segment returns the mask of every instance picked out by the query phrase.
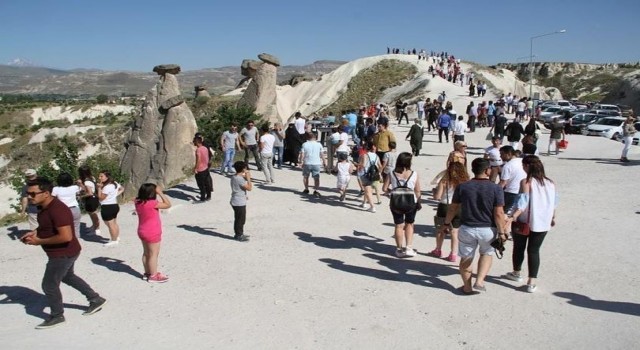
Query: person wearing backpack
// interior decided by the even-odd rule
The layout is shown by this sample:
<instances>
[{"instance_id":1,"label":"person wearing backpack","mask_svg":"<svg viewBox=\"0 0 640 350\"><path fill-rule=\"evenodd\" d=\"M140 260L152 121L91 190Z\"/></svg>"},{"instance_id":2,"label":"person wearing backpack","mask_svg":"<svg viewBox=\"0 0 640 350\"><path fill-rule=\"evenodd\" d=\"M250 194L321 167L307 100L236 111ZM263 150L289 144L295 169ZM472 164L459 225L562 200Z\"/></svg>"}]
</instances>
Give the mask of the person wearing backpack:
<instances>
[{"instance_id":1,"label":"person wearing backpack","mask_svg":"<svg viewBox=\"0 0 640 350\"><path fill-rule=\"evenodd\" d=\"M390 194L390 208L394 221L394 234L396 245L396 256L401 258L406 257L414 257L417 253L412 247L416 212L421 208L420 200L421 190L418 172L411 170L412 155L408 152L403 152L398 155L395 168L384 182L383 191Z\"/></svg>"},{"instance_id":2,"label":"person wearing backpack","mask_svg":"<svg viewBox=\"0 0 640 350\"><path fill-rule=\"evenodd\" d=\"M443 133L444 133L446 140L447 143L449 143L449 128L451 124L451 118L449 114L448 115L448 110L443 110L437 120L437 124L439 129L438 131L439 143L442 143L442 137Z\"/></svg>"},{"instance_id":3,"label":"person wearing backpack","mask_svg":"<svg viewBox=\"0 0 640 350\"><path fill-rule=\"evenodd\" d=\"M366 203L368 202L370 206L368 210L373 213L377 212L372 197L372 187L377 180L379 182L381 165L380 158L376 153L376 147L373 142L368 142L366 145L366 149L367 153L363 156L360 157L360 161L358 165L358 176L361 184L364 190L364 195L362 207L366 207Z\"/></svg>"}]
</instances>

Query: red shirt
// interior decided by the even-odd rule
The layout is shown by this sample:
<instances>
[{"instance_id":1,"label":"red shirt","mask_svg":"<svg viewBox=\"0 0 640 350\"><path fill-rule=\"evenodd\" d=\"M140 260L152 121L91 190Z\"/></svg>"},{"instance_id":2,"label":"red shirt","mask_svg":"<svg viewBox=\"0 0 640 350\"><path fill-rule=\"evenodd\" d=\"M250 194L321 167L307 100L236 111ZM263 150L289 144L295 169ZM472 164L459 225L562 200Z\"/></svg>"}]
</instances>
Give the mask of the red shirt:
<instances>
[{"instance_id":1,"label":"red shirt","mask_svg":"<svg viewBox=\"0 0 640 350\"><path fill-rule=\"evenodd\" d=\"M70 226L72 233L72 240L66 243L42 245L43 249L50 258L61 257L75 257L80 253L81 247L75 235L73 217L70 209L57 198L53 199L46 208L42 208L38 214L38 219L37 238L47 238L52 237L58 234L58 227Z\"/></svg>"},{"instance_id":2,"label":"red shirt","mask_svg":"<svg viewBox=\"0 0 640 350\"><path fill-rule=\"evenodd\" d=\"M200 172L204 171L208 169L209 156L209 152L207 148L203 146L198 146L196 150L196 153L199 157L199 161L196 167L196 172Z\"/></svg>"}]
</instances>

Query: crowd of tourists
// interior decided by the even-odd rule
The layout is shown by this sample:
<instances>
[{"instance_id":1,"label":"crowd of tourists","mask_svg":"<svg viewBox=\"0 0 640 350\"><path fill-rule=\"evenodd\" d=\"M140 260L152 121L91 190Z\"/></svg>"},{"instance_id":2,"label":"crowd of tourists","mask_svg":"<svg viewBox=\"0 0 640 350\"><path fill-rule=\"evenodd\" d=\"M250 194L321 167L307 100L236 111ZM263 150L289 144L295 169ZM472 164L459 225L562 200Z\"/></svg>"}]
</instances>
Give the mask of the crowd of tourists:
<instances>
[{"instance_id":1,"label":"crowd of tourists","mask_svg":"<svg viewBox=\"0 0 640 350\"><path fill-rule=\"evenodd\" d=\"M466 115L458 114L443 92L434 98L426 98L411 104L398 100L392 108L380 102L346 111L337 116L330 112L315 117L329 123L331 133L319 135L313 130L313 124L299 112L285 128L281 123L259 126L252 120L241 127L233 123L215 142L206 142L201 134L194 135L195 159L193 170L200 196L193 203L205 203L212 200L213 186L212 171L228 177L231 190L230 204L234 214L234 239L247 243L250 238L244 231L247 215L247 196L255 181L251 168L263 173L264 190L281 182L277 172L288 167L302 169L301 194L320 198L331 194L321 193L320 180L323 171L335 174L335 196L340 203L345 201L353 182L358 190L354 197L365 211L376 214L386 195L394 225L395 254L399 259L416 257L413 238L417 212L422 209L423 187L420 174L412 165L421 152L424 134L437 131L439 143L453 139L453 147L441 172L434 178L432 196L438 204L434 219L436 246L428 255L458 263L463 284L460 294L467 295L486 290L485 279L490 269L492 257L511 236L514 243L512 256L513 270L503 276L508 279L521 282L525 276L521 272L526 250L528 261L527 291L534 292L540 263L539 251L546 234L555 223L557 197L555 183L547 177L536 144L540 134L535 118L526 111L526 100L519 100L513 109L510 94L490 103L468 104ZM107 302L83 280L74 274L74 264L80 252L80 205L90 217L89 233L100 237L101 218L110 235L104 246L115 249L121 240L117 219L119 207L117 198L124 190L105 169L95 178L87 166L81 166L76 179L70 174L61 174L54 184L31 169L25 171L26 181L22 197L22 212L29 217L30 231L21 238L25 244L42 246L49 258L43 281L43 288L51 306L51 316L36 328L49 328L64 322L60 283L65 283L81 292L89 301L88 315L100 310ZM172 204L159 185L148 183L140 187L134 204L139 221L137 232L142 244L143 280L153 283L167 282L170 278L157 270L162 232L159 210L169 208ZM468 161L465 134L477 128L490 127L484 156ZM398 152L399 137L390 129L390 124L409 123L409 113L414 122L403 139L410 144L411 152ZM475 282L472 282L472 263L477 250L480 254ZM224 157L218 166L213 163L214 148L218 148ZM444 255L444 240L451 236L450 253ZM338 161L333 164L328 163L327 151ZM515 113L514 121L508 123L505 114ZM390 120L389 114L395 108L395 121ZM236 152L244 152L238 161ZM509 144L502 146L505 136ZM528 119L526 127L520 125Z\"/></svg>"}]
</instances>

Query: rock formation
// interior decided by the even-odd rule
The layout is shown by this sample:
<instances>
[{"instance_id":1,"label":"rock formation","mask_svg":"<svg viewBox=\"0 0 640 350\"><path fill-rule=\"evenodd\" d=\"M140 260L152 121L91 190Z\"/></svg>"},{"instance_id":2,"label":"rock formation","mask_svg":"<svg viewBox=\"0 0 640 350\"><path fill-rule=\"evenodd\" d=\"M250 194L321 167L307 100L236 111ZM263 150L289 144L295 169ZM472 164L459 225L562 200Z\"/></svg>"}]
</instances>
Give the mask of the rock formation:
<instances>
[{"instance_id":1,"label":"rock formation","mask_svg":"<svg viewBox=\"0 0 640 350\"><path fill-rule=\"evenodd\" d=\"M243 76L251 79L242 97L238 102L238 106L244 105L255 109L255 113L263 116L264 118L272 123L281 122L276 106L277 67L280 66L279 59L269 54L263 53L257 56L262 62L254 60L244 59L241 65L241 72Z\"/></svg>"},{"instance_id":2,"label":"rock formation","mask_svg":"<svg viewBox=\"0 0 640 350\"><path fill-rule=\"evenodd\" d=\"M209 98L210 96L207 90L208 87L206 85L202 84L203 85L198 85L194 87L195 92L195 96L196 98L203 97Z\"/></svg>"},{"instance_id":3,"label":"rock formation","mask_svg":"<svg viewBox=\"0 0 640 350\"><path fill-rule=\"evenodd\" d=\"M181 71L179 65L158 65L152 70L160 76L159 82L147 92L141 115L136 118L126 142L126 150L121 163L121 170L128 176L125 197L133 197L142 183L149 182L160 184L167 187L185 176L185 169L190 169L195 161L195 157L192 142L196 129L196 124L194 116L181 95L178 82L175 76Z\"/></svg>"}]
</instances>

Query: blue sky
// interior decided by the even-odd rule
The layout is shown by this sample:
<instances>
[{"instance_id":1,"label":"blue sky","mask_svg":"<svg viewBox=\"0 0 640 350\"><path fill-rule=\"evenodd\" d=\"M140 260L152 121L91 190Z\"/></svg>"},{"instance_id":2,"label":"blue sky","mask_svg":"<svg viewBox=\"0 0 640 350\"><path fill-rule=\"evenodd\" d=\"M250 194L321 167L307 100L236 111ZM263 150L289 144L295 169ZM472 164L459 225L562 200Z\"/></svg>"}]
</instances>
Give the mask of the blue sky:
<instances>
[{"instance_id":1,"label":"blue sky","mask_svg":"<svg viewBox=\"0 0 640 350\"><path fill-rule=\"evenodd\" d=\"M160 63L178 63L186 70L234 65L238 67L244 58L254 58L261 52L271 53L280 59L283 65L306 64L322 59L347 60L385 53L387 47L412 48L450 52L463 59L484 64L503 62L529 61L530 37L563 29L568 32L535 39L533 51L537 61L567 61L587 63L628 62L640 61L640 0L621 0L573 2L540 0L536 1L426 1L422 0L370 1L357 0L293 1L235 1L223 0L157 1L0 0L0 64L16 58L27 59L44 66L66 69L77 68L147 71Z\"/></svg>"}]
</instances>

